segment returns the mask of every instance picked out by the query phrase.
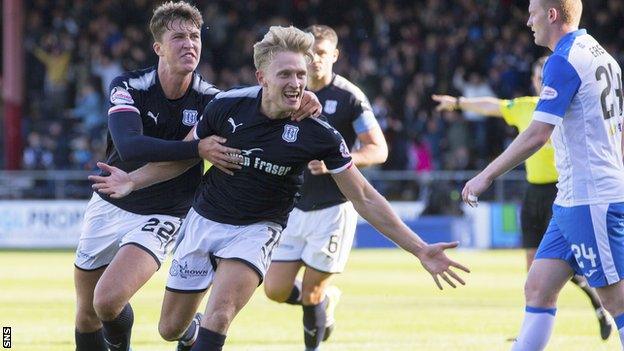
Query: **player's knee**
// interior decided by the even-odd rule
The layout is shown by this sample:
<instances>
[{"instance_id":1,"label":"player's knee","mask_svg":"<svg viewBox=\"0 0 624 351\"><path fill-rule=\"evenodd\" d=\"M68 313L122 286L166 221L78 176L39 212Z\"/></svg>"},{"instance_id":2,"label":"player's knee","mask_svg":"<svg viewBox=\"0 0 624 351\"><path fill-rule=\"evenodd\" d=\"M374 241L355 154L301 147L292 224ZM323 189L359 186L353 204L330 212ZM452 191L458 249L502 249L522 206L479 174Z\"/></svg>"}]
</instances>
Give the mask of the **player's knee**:
<instances>
[{"instance_id":1,"label":"player's knee","mask_svg":"<svg viewBox=\"0 0 624 351\"><path fill-rule=\"evenodd\" d=\"M266 281L264 285L264 290L265 294L270 300L281 303L286 301L290 294L292 289L285 289L281 287L277 284L271 283L273 282Z\"/></svg>"},{"instance_id":2,"label":"player's knee","mask_svg":"<svg viewBox=\"0 0 624 351\"><path fill-rule=\"evenodd\" d=\"M173 323L176 321L169 320L165 320L161 319L158 326L158 330L160 335L164 340L169 341L175 341L179 339L185 331L185 327L178 323Z\"/></svg>"},{"instance_id":3,"label":"player's knee","mask_svg":"<svg viewBox=\"0 0 624 351\"><path fill-rule=\"evenodd\" d=\"M115 319L121 312L126 303L121 301L113 294L100 293L96 290L94 295L93 306L98 318L104 321L109 321Z\"/></svg>"},{"instance_id":4,"label":"player's knee","mask_svg":"<svg viewBox=\"0 0 624 351\"><path fill-rule=\"evenodd\" d=\"M555 307L557 299L557 294L546 288L541 282L534 280L528 279L525 283L524 289L526 304L530 306L539 307Z\"/></svg>"}]
</instances>

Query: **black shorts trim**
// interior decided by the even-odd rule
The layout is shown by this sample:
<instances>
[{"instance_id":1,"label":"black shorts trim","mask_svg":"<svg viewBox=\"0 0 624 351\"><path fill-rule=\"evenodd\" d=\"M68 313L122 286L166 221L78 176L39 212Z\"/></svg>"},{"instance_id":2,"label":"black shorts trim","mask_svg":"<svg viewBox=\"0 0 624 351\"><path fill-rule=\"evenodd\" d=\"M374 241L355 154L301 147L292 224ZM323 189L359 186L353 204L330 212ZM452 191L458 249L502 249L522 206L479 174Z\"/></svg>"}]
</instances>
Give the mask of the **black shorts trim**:
<instances>
[{"instance_id":1,"label":"black shorts trim","mask_svg":"<svg viewBox=\"0 0 624 351\"><path fill-rule=\"evenodd\" d=\"M273 260L270 262L303 262L303 260L301 259L297 259L293 260Z\"/></svg>"},{"instance_id":2,"label":"black shorts trim","mask_svg":"<svg viewBox=\"0 0 624 351\"><path fill-rule=\"evenodd\" d=\"M74 267L78 269L79 270L87 272L92 272L108 266L111 263L103 265L97 268L92 269L88 269L82 268L78 266L74 263Z\"/></svg>"},{"instance_id":3,"label":"black shorts trim","mask_svg":"<svg viewBox=\"0 0 624 351\"><path fill-rule=\"evenodd\" d=\"M213 263L214 270L216 273L217 267L217 263L216 259L225 260L229 260L238 261L246 265L252 269L258 276L260 281L259 282L258 286L262 284L264 279L264 277L261 271L255 265L248 261L238 257L226 258L225 258L213 255L215 254L210 253L210 257L211 263ZM214 263L213 261L214 258Z\"/></svg>"},{"instance_id":4,"label":"black shorts trim","mask_svg":"<svg viewBox=\"0 0 624 351\"><path fill-rule=\"evenodd\" d=\"M157 268L157 272L161 267L161 263L158 258L151 250L144 246L138 243L134 242L129 242L120 246L120 248L125 246L128 245L133 245L141 249L151 255L152 257L155 261L158 267Z\"/></svg>"},{"instance_id":5,"label":"black shorts trim","mask_svg":"<svg viewBox=\"0 0 624 351\"><path fill-rule=\"evenodd\" d=\"M208 288L193 290L183 290L171 288L167 286L166 285L165 290L172 292L184 294L192 294L205 292L209 289Z\"/></svg>"}]
</instances>

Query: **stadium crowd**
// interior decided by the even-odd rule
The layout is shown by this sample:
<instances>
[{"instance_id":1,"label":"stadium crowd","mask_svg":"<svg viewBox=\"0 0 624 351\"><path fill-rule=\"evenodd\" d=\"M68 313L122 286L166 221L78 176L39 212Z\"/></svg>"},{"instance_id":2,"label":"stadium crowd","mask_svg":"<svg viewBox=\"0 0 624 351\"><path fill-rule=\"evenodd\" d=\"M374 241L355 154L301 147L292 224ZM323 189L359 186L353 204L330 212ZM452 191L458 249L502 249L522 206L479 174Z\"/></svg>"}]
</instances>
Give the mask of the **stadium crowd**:
<instances>
[{"instance_id":1,"label":"stadium crowd","mask_svg":"<svg viewBox=\"0 0 624 351\"><path fill-rule=\"evenodd\" d=\"M339 33L341 56L334 69L360 86L368 96L389 143L390 155L382 169L425 171L434 170L460 170L481 168L511 141L516 132L501 121L459 111L437 113L430 97L433 92L467 96L490 95L505 98L531 94L529 82L531 63L545 52L533 43L531 32L526 26L526 0L438 0L406 1L402 0L336 1L323 0L273 1L195 1L202 10L206 24L202 32L203 48L199 69L204 78L222 88L256 83L252 60L251 45L272 24L306 26L317 22L333 26ZM136 0L60 0L56 1L30 0L25 2L26 16L25 44L26 52L26 94L23 169L91 170L104 153L108 86L112 79L124 71L145 67L157 63L147 25L153 9L160 1ZM624 2L586 1L582 24L591 28L591 32L620 63L624 63L624 46L618 44L624 37L624 28L618 25L618 18L624 18Z\"/></svg>"}]
</instances>

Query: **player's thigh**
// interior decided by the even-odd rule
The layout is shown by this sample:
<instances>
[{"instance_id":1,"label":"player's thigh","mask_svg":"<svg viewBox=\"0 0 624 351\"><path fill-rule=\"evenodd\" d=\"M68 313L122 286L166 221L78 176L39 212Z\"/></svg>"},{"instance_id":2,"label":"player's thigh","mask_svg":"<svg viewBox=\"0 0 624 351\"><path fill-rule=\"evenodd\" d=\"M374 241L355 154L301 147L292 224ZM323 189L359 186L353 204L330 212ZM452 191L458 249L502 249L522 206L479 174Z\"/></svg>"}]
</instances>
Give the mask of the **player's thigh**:
<instances>
[{"instance_id":1,"label":"player's thigh","mask_svg":"<svg viewBox=\"0 0 624 351\"><path fill-rule=\"evenodd\" d=\"M105 267L90 271L83 270L76 267L74 269L74 281L76 297L76 328L81 332L91 332L101 328L101 324L93 307L93 298L95 287L101 275L103 274Z\"/></svg>"},{"instance_id":2,"label":"player's thigh","mask_svg":"<svg viewBox=\"0 0 624 351\"><path fill-rule=\"evenodd\" d=\"M602 287L596 289L601 301L603 306L614 316L618 316L624 314L624 281L621 280L616 283Z\"/></svg>"},{"instance_id":3,"label":"player's thigh","mask_svg":"<svg viewBox=\"0 0 624 351\"><path fill-rule=\"evenodd\" d=\"M103 273L96 287L94 295L94 304L100 315L106 319L114 318L116 313L120 312L123 307L129 300L153 275L158 270L158 265L151 253L140 247L132 244L127 244L120 249L111 263Z\"/></svg>"},{"instance_id":4,"label":"player's thigh","mask_svg":"<svg viewBox=\"0 0 624 351\"><path fill-rule=\"evenodd\" d=\"M75 262L75 266L84 271L94 271L106 266L111 262L118 249L120 240L122 236L133 228L127 215L128 213L107 202L94 193L87 206L85 212L79 240L76 251Z\"/></svg>"},{"instance_id":5,"label":"player's thigh","mask_svg":"<svg viewBox=\"0 0 624 351\"><path fill-rule=\"evenodd\" d=\"M532 264L528 274L525 289L527 304L533 307L554 307L556 303L557 297L560 291L573 275L573 271L568 262L560 259L535 259Z\"/></svg>"},{"instance_id":6,"label":"player's thigh","mask_svg":"<svg viewBox=\"0 0 624 351\"><path fill-rule=\"evenodd\" d=\"M249 263L234 259L221 259L218 264L212 288L205 311L205 317L202 321L202 326L208 329L221 333L225 333L229 327L230 323L240 310L246 305L261 281L261 277L258 273L255 267L251 267Z\"/></svg>"},{"instance_id":7,"label":"player's thigh","mask_svg":"<svg viewBox=\"0 0 624 351\"><path fill-rule=\"evenodd\" d=\"M536 252L535 259L530 267L525 286L525 292L527 303L535 307L553 307L556 300L558 293L565 283L572 275L574 271L578 269L568 243L564 236L554 217L550 222L549 226Z\"/></svg>"},{"instance_id":8,"label":"player's thigh","mask_svg":"<svg viewBox=\"0 0 624 351\"><path fill-rule=\"evenodd\" d=\"M295 279L299 271L303 264L303 262L299 260L295 261L287 262L280 262L272 261L267 272L264 283L264 289L267 295L270 298L281 301L285 301L291 293Z\"/></svg>"},{"instance_id":9,"label":"player's thigh","mask_svg":"<svg viewBox=\"0 0 624 351\"><path fill-rule=\"evenodd\" d=\"M579 269L579 274L583 274L591 287L603 287L617 283L624 278L624 203L616 203L614 204L596 204L564 208L559 206L554 207L555 215L563 227L563 232L569 242Z\"/></svg>"},{"instance_id":10,"label":"player's thigh","mask_svg":"<svg viewBox=\"0 0 624 351\"><path fill-rule=\"evenodd\" d=\"M321 272L332 273L341 273L344 269L348 260L352 246L356 228L358 215L350 201L342 204L321 210L317 212L318 217L315 222L319 223L311 234L306 237L306 246L303 251L302 255L302 259L307 266Z\"/></svg>"}]
</instances>

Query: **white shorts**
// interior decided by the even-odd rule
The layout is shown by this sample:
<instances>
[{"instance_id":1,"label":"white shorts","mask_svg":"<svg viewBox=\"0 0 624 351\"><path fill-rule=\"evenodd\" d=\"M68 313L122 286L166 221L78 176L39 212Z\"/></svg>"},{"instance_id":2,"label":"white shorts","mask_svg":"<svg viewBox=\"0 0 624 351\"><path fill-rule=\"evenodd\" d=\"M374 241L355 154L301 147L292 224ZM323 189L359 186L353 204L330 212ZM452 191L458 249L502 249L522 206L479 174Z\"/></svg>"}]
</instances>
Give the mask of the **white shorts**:
<instances>
[{"instance_id":1,"label":"white shorts","mask_svg":"<svg viewBox=\"0 0 624 351\"><path fill-rule=\"evenodd\" d=\"M304 212L296 208L291 212L287 227L284 231L280 243L273 256L273 262L297 261L301 260L308 266L319 271L329 273L339 273L343 271L347 262L352 245L356 228L358 215L350 201L324 209Z\"/></svg>"},{"instance_id":2,"label":"white shorts","mask_svg":"<svg viewBox=\"0 0 624 351\"><path fill-rule=\"evenodd\" d=\"M195 210L191 209L188 214L181 229L174 251L172 265L169 271L169 277L167 283L167 290L178 292L192 293L205 291L212 283L219 259L231 259L238 260L246 264L256 272L262 281L270 264L273 249L280 239L282 228L279 224L271 222L261 222L248 225L234 225L219 223L208 219L198 214Z\"/></svg>"},{"instance_id":3,"label":"white shorts","mask_svg":"<svg viewBox=\"0 0 624 351\"><path fill-rule=\"evenodd\" d=\"M140 215L126 211L102 199L98 194L94 193L86 208L83 225L76 253L75 266L80 269L89 271L98 269L110 264L120 247L128 244L132 244L144 250L154 258L160 268L161 263L165 260L167 253L177 234L181 224L181 218L168 215Z\"/></svg>"}]
</instances>

